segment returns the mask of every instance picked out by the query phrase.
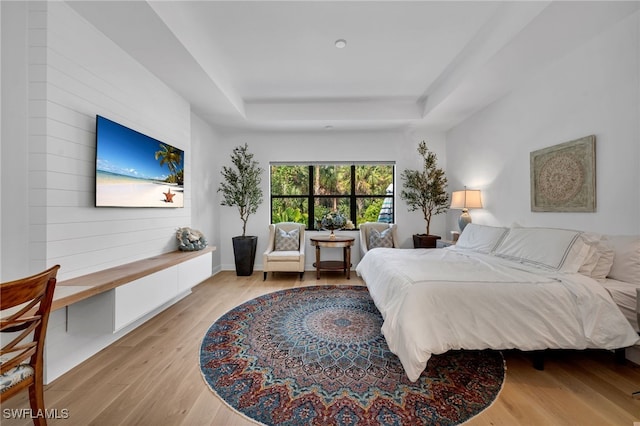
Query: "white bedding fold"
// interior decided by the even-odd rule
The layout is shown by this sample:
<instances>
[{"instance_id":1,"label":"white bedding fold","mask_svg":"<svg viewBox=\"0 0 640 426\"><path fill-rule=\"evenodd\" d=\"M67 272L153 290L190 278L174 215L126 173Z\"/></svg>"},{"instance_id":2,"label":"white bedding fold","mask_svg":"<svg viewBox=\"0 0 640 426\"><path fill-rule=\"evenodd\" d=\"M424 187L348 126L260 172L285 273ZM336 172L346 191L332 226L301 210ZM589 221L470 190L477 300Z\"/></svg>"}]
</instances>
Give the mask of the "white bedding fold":
<instances>
[{"instance_id":1,"label":"white bedding fold","mask_svg":"<svg viewBox=\"0 0 640 426\"><path fill-rule=\"evenodd\" d=\"M363 278L376 305L384 318L382 330L391 351L399 357L410 380L416 381L432 354L440 354L452 349L511 349L531 350L551 348L579 349L590 348L612 349L633 345L639 338L608 294L596 281L578 274L556 273L541 270L476 252L451 249L428 250L388 249L378 248L367 253L360 262L356 270Z\"/></svg>"}]
</instances>

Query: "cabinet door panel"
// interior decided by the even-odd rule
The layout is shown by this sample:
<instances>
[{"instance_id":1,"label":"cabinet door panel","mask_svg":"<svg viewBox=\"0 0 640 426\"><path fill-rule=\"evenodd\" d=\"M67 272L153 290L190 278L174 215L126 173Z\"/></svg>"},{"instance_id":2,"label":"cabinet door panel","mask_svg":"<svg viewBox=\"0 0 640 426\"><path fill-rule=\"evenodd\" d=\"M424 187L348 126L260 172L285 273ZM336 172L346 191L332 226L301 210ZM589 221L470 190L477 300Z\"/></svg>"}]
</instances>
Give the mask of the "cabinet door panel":
<instances>
[{"instance_id":1,"label":"cabinet door panel","mask_svg":"<svg viewBox=\"0 0 640 426\"><path fill-rule=\"evenodd\" d=\"M181 292L189 289L203 281L211 276L212 268L211 261L212 263L212 257L211 253L208 253L178 265L178 291Z\"/></svg>"},{"instance_id":2,"label":"cabinet door panel","mask_svg":"<svg viewBox=\"0 0 640 426\"><path fill-rule=\"evenodd\" d=\"M139 318L155 309L164 303L170 300L178 294L178 267L175 266L144 277L115 289L115 307L114 330L115 332Z\"/></svg>"}]
</instances>

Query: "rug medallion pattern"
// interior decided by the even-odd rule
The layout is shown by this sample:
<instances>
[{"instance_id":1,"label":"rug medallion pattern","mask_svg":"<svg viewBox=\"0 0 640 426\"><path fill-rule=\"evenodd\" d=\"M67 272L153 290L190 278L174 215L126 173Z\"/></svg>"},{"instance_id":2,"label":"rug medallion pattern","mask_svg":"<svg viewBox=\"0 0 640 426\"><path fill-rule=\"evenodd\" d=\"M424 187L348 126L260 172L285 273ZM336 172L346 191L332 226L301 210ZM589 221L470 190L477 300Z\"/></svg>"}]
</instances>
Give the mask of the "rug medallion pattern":
<instances>
[{"instance_id":1,"label":"rug medallion pattern","mask_svg":"<svg viewBox=\"0 0 640 426\"><path fill-rule=\"evenodd\" d=\"M380 331L382 319L366 288L361 286L315 286L284 290L262 296L247 302L226 313L211 326L202 342L200 356L201 371L206 382L228 405L257 422L269 425L417 425L422 424L453 425L466 421L490 405L501 389L505 374L504 361L500 353L491 351L451 351L431 358L425 371L415 384L408 380L397 357L390 352Z\"/></svg>"}]
</instances>

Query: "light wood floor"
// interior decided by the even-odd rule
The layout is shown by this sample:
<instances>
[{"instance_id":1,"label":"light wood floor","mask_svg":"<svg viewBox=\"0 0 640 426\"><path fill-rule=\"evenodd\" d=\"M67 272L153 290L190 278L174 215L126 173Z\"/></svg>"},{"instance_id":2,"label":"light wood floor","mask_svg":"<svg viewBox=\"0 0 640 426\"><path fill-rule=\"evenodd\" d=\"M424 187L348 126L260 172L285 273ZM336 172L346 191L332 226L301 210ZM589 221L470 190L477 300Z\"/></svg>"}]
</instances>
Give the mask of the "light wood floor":
<instances>
[{"instance_id":1,"label":"light wood floor","mask_svg":"<svg viewBox=\"0 0 640 426\"><path fill-rule=\"evenodd\" d=\"M218 317L243 302L260 295L285 288L323 284L343 284L364 285L353 273L350 282L339 274L326 273L320 280L315 280L315 273L307 272L301 282L298 274L277 274L263 282L262 273L257 271L252 277L236 277L234 272L222 272L194 288L193 293L46 387L45 398L48 409L68 410L69 419L49 420L50 425L247 425L254 424L227 407L206 385L199 370L199 347L205 332ZM516 351L505 353L507 372L504 388L492 406L470 421L468 425L617 425L634 426L634 422L640 422L640 401L632 398L631 393L640 389L640 367L633 364L617 365L612 354L598 351L552 353L547 357L544 372L533 369L528 355ZM29 408L25 392L2 405L1 425L30 425L30 420L6 419L7 409Z\"/></svg>"}]
</instances>

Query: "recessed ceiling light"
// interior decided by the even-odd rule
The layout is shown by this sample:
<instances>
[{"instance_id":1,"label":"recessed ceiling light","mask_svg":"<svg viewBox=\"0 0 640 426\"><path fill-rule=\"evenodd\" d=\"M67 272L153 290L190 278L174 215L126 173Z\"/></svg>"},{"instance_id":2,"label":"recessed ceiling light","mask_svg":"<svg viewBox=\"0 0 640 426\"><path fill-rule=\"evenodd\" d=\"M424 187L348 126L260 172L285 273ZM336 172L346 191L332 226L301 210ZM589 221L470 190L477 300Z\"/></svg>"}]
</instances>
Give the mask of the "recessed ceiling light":
<instances>
[{"instance_id":1,"label":"recessed ceiling light","mask_svg":"<svg viewBox=\"0 0 640 426\"><path fill-rule=\"evenodd\" d=\"M335 41L335 47L341 49L345 47L346 47L347 41L343 39L339 39Z\"/></svg>"}]
</instances>

